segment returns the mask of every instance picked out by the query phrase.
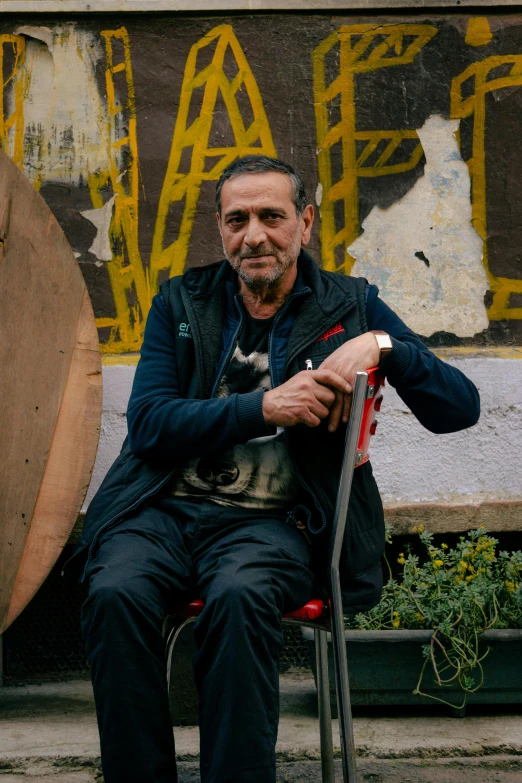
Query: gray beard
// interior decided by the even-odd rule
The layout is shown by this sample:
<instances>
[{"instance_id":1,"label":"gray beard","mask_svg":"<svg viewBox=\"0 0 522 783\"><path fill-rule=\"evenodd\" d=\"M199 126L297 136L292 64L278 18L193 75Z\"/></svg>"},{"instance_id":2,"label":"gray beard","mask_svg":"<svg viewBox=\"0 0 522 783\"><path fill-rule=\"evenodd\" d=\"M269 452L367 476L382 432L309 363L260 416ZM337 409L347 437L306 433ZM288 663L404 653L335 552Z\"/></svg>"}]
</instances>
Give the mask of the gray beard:
<instances>
[{"instance_id":1,"label":"gray beard","mask_svg":"<svg viewBox=\"0 0 522 783\"><path fill-rule=\"evenodd\" d=\"M251 277L241 269L241 258L237 264L235 259L227 254L223 241L222 243L223 251L228 261L234 270L252 292L257 293L262 292L276 283L284 274L294 261L290 261L286 264L279 259L276 268L262 277ZM300 243L296 242L294 246L292 246L287 250L290 257L295 253L296 260L301 250Z\"/></svg>"},{"instance_id":2,"label":"gray beard","mask_svg":"<svg viewBox=\"0 0 522 783\"><path fill-rule=\"evenodd\" d=\"M238 275L245 283L250 290L255 293L261 292L275 284L283 275L286 270L280 263L272 272L262 277L251 277L241 269L235 269Z\"/></svg>"}]
</instances>

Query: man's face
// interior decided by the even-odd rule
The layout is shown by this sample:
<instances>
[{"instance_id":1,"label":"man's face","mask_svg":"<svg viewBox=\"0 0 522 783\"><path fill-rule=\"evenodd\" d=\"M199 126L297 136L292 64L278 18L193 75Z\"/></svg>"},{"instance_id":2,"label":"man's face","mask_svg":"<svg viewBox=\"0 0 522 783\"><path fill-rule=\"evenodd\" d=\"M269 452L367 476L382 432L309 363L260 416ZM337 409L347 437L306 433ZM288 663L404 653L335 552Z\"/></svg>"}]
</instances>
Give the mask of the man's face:
<instances>
[{"instance_id":1,"label":"man's face","mask_svg":"<svg viewBox=\"0 0 522 783\"><path fill-rule=\"evenodd\" d=\"M268 289L284 276L287 271L295 267L301 247L308 244L313 220L313 206L307 206L302 215L298 217L292 198L292 184L289 176L279 172L258 172L238 175L225 182L221 192L221 215L217 215L218 224L222 238L225 255L231 265L250 290L255 291Z\"/></svg>"}]
</instances>

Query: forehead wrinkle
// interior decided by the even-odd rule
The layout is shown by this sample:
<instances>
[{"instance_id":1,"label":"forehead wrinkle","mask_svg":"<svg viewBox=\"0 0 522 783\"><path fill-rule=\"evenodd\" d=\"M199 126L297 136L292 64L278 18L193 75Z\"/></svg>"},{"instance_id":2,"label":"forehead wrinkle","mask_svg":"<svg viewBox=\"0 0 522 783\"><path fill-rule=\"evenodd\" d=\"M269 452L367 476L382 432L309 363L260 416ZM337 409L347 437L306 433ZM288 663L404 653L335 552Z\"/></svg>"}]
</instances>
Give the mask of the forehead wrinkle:
<instances>
[{"instance_id":1,"label":"forehead wrinkle","mask_svg":"<svg viewBox=\"0 0 522 783\"><path fill-rule=\"evenodd\" d=\"M250 213L256 214L262 217L267 214L274 213L278 213L284 216L288 216L288 211L282 206L277 206L273 205L267 206L260 206L252 205L248 208L236 207L226 211L225 218L236 216L246 216Z\"/></svg>"},{"instance_id":2,"label":"forehead wrinkle","mask_svg":"<svg viewBox=\"0 0 522 783\"><path fill-rule=\"evenodd\" d=\"M291 181L287 175L273 172L263 172L252 174L242 174L232 178L224 183L221 193L221 202L231 201L226 213L240 209L251 211L255 203L257 209L274 207L274 202L280 205L276 208L285 208L284 204L293 205L293 193ZM259 200L263 200L263 205L259 206Z\"/></svg>"}]
</instances>

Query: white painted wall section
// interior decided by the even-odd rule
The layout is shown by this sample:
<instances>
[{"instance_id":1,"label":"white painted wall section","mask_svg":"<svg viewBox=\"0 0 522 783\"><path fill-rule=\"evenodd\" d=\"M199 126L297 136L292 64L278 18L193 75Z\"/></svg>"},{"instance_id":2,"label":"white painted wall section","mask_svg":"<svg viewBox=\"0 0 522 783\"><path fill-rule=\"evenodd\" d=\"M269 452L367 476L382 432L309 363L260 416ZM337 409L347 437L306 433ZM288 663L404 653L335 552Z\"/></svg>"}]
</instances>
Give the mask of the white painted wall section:
<instances>
[{"instance_id":1,"label":"white painted wall section","mask_svg":"<svg viewBox=\"0 0 522 783\"><path fill-rule=\"evenodd\" d=\"M23 35L26 40L25 64L20 76L24 81L24 173L35 184L51 181L77 185L82 177L86 182L88 173L98 170L108 171L110 167L109 144L109 132L104 99L99 93L95 72L97 64L105 62L105 54L98 36L71 23L60 25L22 25L15 29L16 34Z\"/></svg>"},{"instance_id":2,"label":"white painted wall section","mask_svg":"<svg viewBox=\"0 0 522 783\"><path fill-rule=\"evenodd\" d=\"M522 462L521 435L522 407L522 360L500 358L458 358L449 361L461 370L476 384L481 396L482 412L480 423L473 428L451 435L434 435L426 431L416 420L391 387L387 386L377 432L372 442L371 452L374 469L385 505L389 506L439 502L460 504L477 503L486 500L522 500ZM134 366L112 365L103 367L104 398L102 428L97 458L85 507L92 497L119 451L126 434L125 412L135 371Z\"/></svg>"},{"instance_id":3,"label":"white painted wall section","mask_svg":"<svg viewBox=\"0 0 522 783\"><path fill-rule=\"evenodd\" d=\"M471 223L472 213L469 170L460 155L455 135L459 124L458 120L446 120L439 116L431 116L418 133L426 158L424 174L406 195L387 209L374 207L362 225L363 233L350 245L348 252L357 260L350 274L364 277L378 285L383 299L417 334L429 336L438 331L445 331L462 337L475 335L489 326L483 298L489 286L482 258L482 241Z\"/></svg>"}]
</instances>

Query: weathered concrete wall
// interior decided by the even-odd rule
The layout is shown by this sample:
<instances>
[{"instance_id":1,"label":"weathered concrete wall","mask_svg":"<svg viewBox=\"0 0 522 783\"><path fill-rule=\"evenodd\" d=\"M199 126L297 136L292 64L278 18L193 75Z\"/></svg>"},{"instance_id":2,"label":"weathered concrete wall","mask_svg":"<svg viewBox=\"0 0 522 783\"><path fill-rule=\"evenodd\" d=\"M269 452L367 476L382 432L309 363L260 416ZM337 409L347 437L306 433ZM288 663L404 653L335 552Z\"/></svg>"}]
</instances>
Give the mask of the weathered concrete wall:
<instances>
[{"instance_id":1,"label":"weathered concrete wall","mask_svg":"<svg viewBox=\"0 0 522 783\"><path fill-rule=\"evenodd\" d=\"M504 14L487 17L458 15L374 16L287 13L246 16L3 16L0 20L0 61L3 83L0 105L0 144L32 180L56 214L79 260L95 309L105 361L105 421L92 490L109 465L125 432L123 413L134 370L128 354L138 352L152 295L164 277L222 257L214 216L213 185L226 164L239 154L265 152L289 161L302 172L318 215L310 249L326 270L363 275L379 285L382 297L432 346L453 347L455 357L474 346L474 358L456 359L482 389L486 403L481 425L470 433L434 439L415 425L389 392L376 465L387 504L522 500L522 481L516 440L520 410L520 363L514 358L500 358L500 348L522 344L521 180L522 14Z\"/></svg>"},{"instance_id":2,"label":"weathered concrete wall","mask_svg":"<svg viewBox=\"0 0 522 783\"><path fill-rule=\"evenodd\" d=\"M431 511L421 518L439 529L459 530L478 522L487 524L490 529L522 529L519 503L521 496L522 452L520 445L521 416L522 360L514 358L473 356L448 359L473 380L480 392L482 405L482 418L477 426L461 433L439 436L427 432L416 420L392 388L387 387L378 427L371 449L372 462L384 502L398 528L404 532L421 519L415 511L398 515L395 509L411 505L428 505ZM104 409L100 446L87 501L91 498L118 452L126 433L125 411L133 380L135 367L119 365L103 367ZM483 505L487 513L475 521L461 505ZM431 506L452 506L450 519L444 507L438 512ZM496 514L491 512L491 504L500 504Z\"/></svg>"}]
</instances>

